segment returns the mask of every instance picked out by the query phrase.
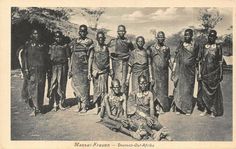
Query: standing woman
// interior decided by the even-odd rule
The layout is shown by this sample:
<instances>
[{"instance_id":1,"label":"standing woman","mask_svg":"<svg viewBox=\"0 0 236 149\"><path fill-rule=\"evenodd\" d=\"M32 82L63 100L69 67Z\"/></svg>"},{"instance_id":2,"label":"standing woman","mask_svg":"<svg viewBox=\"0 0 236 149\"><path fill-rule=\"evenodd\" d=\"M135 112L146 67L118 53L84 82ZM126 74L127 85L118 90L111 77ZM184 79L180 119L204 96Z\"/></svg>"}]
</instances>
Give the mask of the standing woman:
<instances>
[{"instance_id":1,"label":"standing woman","mask_svg":"<svg viewBox=\"0 0 236 149\"><path fill-rule=\"evenodd\" d=\"M126 81L126 86L128 86L131 73L132 73L132 77L131 80L132 82L131 91L137 91L139 88L138 81L138 77L141 75L145 76L149 82L149 79L151 83L153 82L152 75L152 70L151 65L150 54L149 50L144 49L145 40L144 37L140 36L136 38L136 41L137 47L135 50L131 51L130 56L128 63L129 65L128 69L128 73Z\"/></svg>"},{"instance_id":2,"label":"standing woman","mask_svg":"<svg viewBox=\"0 0 236 149\"><path fill-rule=\"evenodd\" d=\"M193 109L193 96L195 77L195 69L196 61L198 54L198 49L192 38L193 36L193 30L191 29L186 29L184 35L184 41L180 43L180 44L176 51L176 54L173 66L173 76L172 78L174 82L175 87L174 92L174 100L173 102L175 106L176 114L185 113L183 114L189 115L192 113Z\"/></svg>"},{"instance_id":3,"label":"standing woman","mask_svg":"<svg viewBox=\"0 0 236 149\"><path fill-rule=\"evenodd\" d=\"M49 73L50 70L49 63L48 47L43 43L40 40L39 34L38 30L34 29L32 32L31 36L31 40L27 41L25 45L24 51L24 61L23 66L26 78L27 78L28 99L29 104L33 111L30 115L31 116L35 116L39 113L42 112L42 108L44 99L45 84L46 78L46 73L50 74Z\"/></svg>"},{"instance_id":4,"label":"standing woman","mask_svg":"<svg viewBox=\"0 0 236 149\"><path fill-rule=\"evenodd\" d=\"M154 85L153 90L156 100L157 98L158 103L157 108L159 113L168 112L170 109L170 105L168 97L168 87L169 69L170 55L170 51L169 47L166 46L164 42L165 40L165 35L163 31L161 31L157 33L156 40L157 40L156 43L151 46L150 47L151 54L152 60L152 67L154 79Z\"/></svg>"},{"instance_id":5,"label":"standing woman","mask_svg":"<svg viewBox=\"0 0 236 149\"><path fill-rule=\"evenodd\" d=\"M62 33L59 31L57 31L54 36L54 43L53 43L49 46L49 50L50 60L52 68L52 76L50 84L49 95L51 101L50 102L50 103L54 103L53 107L53 111L55 111L55 113L58 109L65 110L65 109L63 106L64 102L66 98L66 88L67 82L68 66L68 62L70 55L69 49L66 43L65 45L62 40Z\"/></svg>"},{"instance_id":6,"label":"standing woman","mask_svg":"<svg viewBox=\"0 0 236 149\"><path fill-rule=\"evenodd\" d=\"M117 34L118 34L117 38L111 40L108 44L110 48L110 51L112 51L110 57L111 55L113 69L112 70L112 77L113 79L117 79L120 81L121 85L121 91L128 95L128 90L125 90L126 86L125 83L127 76L128 70L128 66L129 54L134 48L134 47L131 41L125 36L127 32L126 29L127 28L123 25L119 25L117 30Z\"/></svg>"},{"instance_id":7,"label":"standing woman","mask_svg":"<svg viewBox=\"0 0 236 149\"><path fill-rule=\"evenodd\" d=\"M97 38L97 44L93 47L95 48L91 50L89 58L88 71L90 81L92 78L93 82L93 89L94 91L93 100L94 98L93 103L96 104L97 108L97 113L99 113L101 103L105 95L108 91L108 74L111 68L108 64L112 65L109 62L109 53L107 45L105 44L105 40L106 38L104 33L102 32L98 32L97 35L96 40Z\"/></svg>"},{"instance_id":8,"label":"standing woman","mask_svg":"<svg viewBox=\"0 0 236 149\"><path fill-rule=\"evenodd\" d=\"M78 101L78 108L76 112L86 113L88 109L89 105L90 81L89 83L88 74L88 64L89 54L91 50L93 47L93 40L87 37L88 31L88 29L86 25L80 25L79 30L79 38L77 38L71 42L70 46L71 50L71 56L69 68L69 77L72 77L72 82L71 80L73 90L76 97Z\"/></svg>"},{"instance_id":9,"label":"standing woman","mask_svg":"<svg viewBox=\"0 0 236 149\"><path fill-rule=\"evenodd\" d=\"M217 37L217 33L214 29L209 32L208 38L208 42L203 46L203 48L199 54L200 66L200 71L199 75L200 83L200 90L198 96L199 97L198 104L198 108L204 112L200 114L202 115L200 116L204 116L211 113L211 117L220 116L224 115L223 114L223 99L220 82L221 82L223 78L223 74L222 61L223 63L222 49L220 45L215 42Z\"/></svg>"}]
</instances>

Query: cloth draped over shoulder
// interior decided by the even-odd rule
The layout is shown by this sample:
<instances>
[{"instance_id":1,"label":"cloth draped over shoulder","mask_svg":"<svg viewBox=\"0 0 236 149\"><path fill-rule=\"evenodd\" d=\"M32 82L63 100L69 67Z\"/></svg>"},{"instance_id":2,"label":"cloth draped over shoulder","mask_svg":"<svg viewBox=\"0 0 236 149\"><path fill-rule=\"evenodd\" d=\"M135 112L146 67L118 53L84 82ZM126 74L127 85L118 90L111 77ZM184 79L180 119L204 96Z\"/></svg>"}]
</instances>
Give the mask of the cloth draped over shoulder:
<instances>
[{"instance_id":1,"label":"cloth draped over shoulder","mask_svg":"<svg viewBox=\"0 0 236 149\"><path fill-rule=\"evenodd\" d=\"M138 77L141 75L147 76L146 77L149 82L149 66L148 68L149 63L148 59L150 56L146 49L142 50L136 49L132 51L130 53L130 57L128 63L131 68L132 72L132 76L131 81L132 82L131 91L134 91L139 89L138 81Z\"/></svg>"},{"instance_id":2,"label":"cloth draped over shoulder","mask_svg":"<svg viewBox=\"0 0 236 149\"><path fill-rule=\"evenodd\" d=\"M23 62L24 68L29 70L29 75L27 79L27 86L28 94L28 98L32 100L34 105L32 105L36 107L36 109L40 109L43 104L44 94L45 82L46 78L46 74L49 68L48 65L49 60L48 51L48 47L43 43L33 41L29 40L31 41L26 42L23 52L24 52L24 64Z\"/></svg>"},{"instance_id":3,"label":"cloth draped over shoulder","mask_svg":"<svg viewBox=\"0 0 236 149\"><path fill-rule=\"evenodd\" d=\"M101 98L105 97L104 96L108 91L108 81L109 63L109 53L108 48L105 44L103 47L101 47L97 45L94 49L94 55L92 67L92 74L97 74L97 77L93 78L94 92L94 103L99 97ZM103 100L102 98L101 100Z\"/></svg>"},{"instance_id":4,"label":"cloth draped over shoulder","mask_svg":"<svg viewBox=\"0 0 236 149\"><path fill-rule=\"evenodd\" d=\"M220 45L216 44L211 45L207 44L203 47L203 48L199 54L199 58L201 62L201 71L202 79L200 82L200 88L198 96L198 107L200 110L204 110L205 105L207 109L212 112L216 116L222 116L223 114L223 99L220 82L221 82L221 78L220 74L222 73L220 69L220 61L222 64L222 50Z\"/></svg>"},{"instance_id":5,"label":"cloth draped over shoulder","mask_svg":"<svg viewBox=\"0 0 236 149\"><path fill-rule=\"evenodd\" d=\"M175 87L174 92L174 102L177 108L181 110L182 112L187 113L191 113L193 109L193 94L195 75L195 70L196 62L198 54L199 46L194 43L188 44L184 42L181 42L179 47L177 48L175 60L176 66L175 73L173 78Z\"/></svg>"},{"instance_id":6,"label":"cloth draped over shoulder","mask_svg":"<svg viewBox=\"0 0 236 149\"><path fill-rule=\"evenodd\" d=\"M111 57L116 60L128 60L129 56L129 52L135 49L134 48L134 47L132 43L129 39L126 38L122 39L118 37L119 38L114 39L109 43L109 47L111 47L111 51L113 51L113 53L111 53Z\"/></svg>"},{"instance_id":7,"label":"cloth draped over shoulder","mask_svg":"<svg viewBox=\"0 0 236 149\"><path fill-rule=\"evenodd\" d=\"M128 66L129 52L133 50L134 48L133 44L132 43L129 39L125 38L124 39L118 38L116 38L109 43L110 51L114 51L110 54L112 61L113 70L114 74L114 78L112 79L117 79L120 81L121 85L121 91L123 92L127 92L125 89L125 82L127 75L128 70Z\"/></svg>"},{"instance_id":8,"label":"cloth draped over shoulder","mask_svg":"<svg viewBox=\"0 0 236 149\"><path fill-rule=\"evenodd\" d=\"M75 39L70 43L71 53L71 63L72 81L72 88L73 88L76 95L76 96L80 98L82 102L86 102L88 100L89 96L89 91L90 87L88 77L88 60L90 51L93 47L93 42L92 40L88 38L83 39L77 38L79 39Z\"/></svg>"},{"instance_id":9,"label":"cloth draped over shoulder","mask_svg":"<svg viewBox=\"0 0 236 149\"><path fill-rule=\"evenodd\" d=\"M164 112L168 112L170 109L170 107L171 103L169 103L168 94L168 87L169 69L170 51L169 47L165 46L167 45L161 46L157 43L153 44L155 45L150 46L151 55L152 61L152 68L154 81L155 81L153 89L154 95Z\"/></svg>"}]
</instances>

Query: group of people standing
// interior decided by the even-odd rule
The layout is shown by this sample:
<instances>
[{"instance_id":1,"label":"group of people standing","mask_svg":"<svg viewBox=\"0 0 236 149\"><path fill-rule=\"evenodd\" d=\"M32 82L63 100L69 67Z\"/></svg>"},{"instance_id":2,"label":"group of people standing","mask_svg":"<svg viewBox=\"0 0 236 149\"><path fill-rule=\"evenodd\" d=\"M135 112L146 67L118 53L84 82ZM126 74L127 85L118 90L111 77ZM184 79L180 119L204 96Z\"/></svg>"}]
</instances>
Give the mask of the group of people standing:
<instances>
[{"instance_id":1,"label":"group of people standing","mask_svg":"<svg viewBox=\"0 0 236 149\"><path fill-rule=\"evenodd\" d=\"M126 29L125 25L119 25L117 31L118 37L105 43L106 37L103 31L96 32L96 42L87 37L88 31L86 24L79 27L79 37L73 40L68 44L62 43L62 32L56 32L54 38L55 42L48 46L41 42L38 30L33 30L29 41L27 41L22 49L20 57L22 71L24 76L24 80L22 92L22 96L29 104L33 111L30 115L35 116L42 110L46 77L46 73L49 81L48 98L55 112L59 109L64 110L63 104L66 98L66 90L67 78L71 78L72 87L76 98L78 102L77 112L85 113L89 110L90 104L90 81L93 81L93 104L95 104L98 112L102 118L102 123L113 130L120 131L133 137L139 139L149 136L156 140L160 140L164 138L168 140L168 134L164 127L158 122L157 118L158 114L170 111L172 106L177 114L182 114L191 115L195 104L193 95L196 82L198 82L197 91L198 89L197 103L199 110L203 111L202 116L209 114L213 117L223 115L223 99L220 84L223 78L222 59L222 50L220 45L216 43L217 33L215 30L211 30L208 35L208 42L199 44L193 40L193 30L189 29L185 30L183 41L180 42L175 53L173 63L171 60L170 49L165 43L165 33L161 31L157 33L155 43L145 48L145 40L143 36L136 37L136 47L129 39L125 37ZM169 69L171 70L171 78L174 83L174 97L173 101L168 97ZM108 81L109 75L112 79L110 90L108 94Z\"/></svg>"}]
</instances>

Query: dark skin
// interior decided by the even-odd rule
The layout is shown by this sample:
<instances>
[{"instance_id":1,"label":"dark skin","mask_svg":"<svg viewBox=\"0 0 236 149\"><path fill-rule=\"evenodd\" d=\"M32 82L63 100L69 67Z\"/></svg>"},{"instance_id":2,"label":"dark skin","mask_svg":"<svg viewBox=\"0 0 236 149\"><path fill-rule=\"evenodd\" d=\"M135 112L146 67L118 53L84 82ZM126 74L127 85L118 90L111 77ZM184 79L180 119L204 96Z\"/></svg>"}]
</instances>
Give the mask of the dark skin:
<instances>
[{"instance_id":1,"label":"dark skin","mask_svg":"<svg viewBox=\"0 0 236 149\"><path fill-rule=\"evenodd\" d=\"M126 29L124 26L120 25L119 25L117 30L118 38L123 39L125 39ZM110 45L112 41L116 40L115 39L111 39L108 44L109 45Z\"/></svg>"},{"instance_id":2,"label":"dark skin","mask_svg":"<svg viewBox=\"0 0 236 149\"><path fill-rule=\"evenodd\" d=\"M98 74L97 74L94 76L93 76L91 71L92 69L92 65L94 57L94 50L91 50L89 57L89 62L88 67L89 67L88 71L89 69L88 78L90 81L92 77L95 77L96 78ZM104 33L100 32L102 33L98 33L96 38L98 42L98 45L102 48L105 44L106 37L105 37ZM110 69L112 67L111 64L113 63L110 63ZM110 72L111 77L112 75L110 70Z\"/></svg>"},{"instance_id":3,"label":"dark skin","mask_svg":"<svg viewBox=\"0 0 236 149\"><path fill-rule=\"evenodd\" d=\"M80 28L79 33L79 37L84 40L84 38L85 40L88 33L87 28L83 26L81 27Z\"/></svg>"},{"instance_id":4,"label":"dark skin","mask_svg":"<svg viewBox=\"0 0 236 149\"><path fill-rule=\"evenodd\" d=\"M136 40L136 44L139 50L144 50L144 47L145 41L143 37L138 37ZM152 76L151 75L152 73L151 60L149 56L148 59L149 67L150 81L152 85L154 81L153 80ZM126 81L125 85L126 84L127 87L129 84L130 75L132 71L131 67L129 65L128 69L128 73Z\"/></svg>"},{"instance_id":5,"label":"dark skin","mask_svg":"<svg viewBox=\"0 0 236 149\"><path fill-rule=\"evenodd\" d=\"M56 33L54 39L57 44L59 44L62 40L62 38L60 34L58 33Z\"/></svg>"},{"instance_id":6,"label":"dark skin","mask_svg":"<svg viewBox=\"0 0 236 149\"><path fill-rule=\"evenodd\" d=\"M88 33L87 29L88 28L84 26L80 26L79 31L78 33L80 38L84 40L86 39ZM71 78L72 77L71 68L71 67L69 67L69 71L67 72L69 72L68 77ZM71 66L71 62L73 61L69 60L69 62L68 60L69 66Z\"/></svg>"},{"instance_id":7,"label":"dark skin","mask_svg":"<svg viewBox=\"0 0 236 149\"><path fill-rule=\"evenodd\" d=\"M208 41L206 45L208 46L212 46L212 45L216 44L217 34L218 33L214 30L211 30L208 35ZM223 62L222 58L219 60L220 68L220 81L224 80L223 79L223 71L222 60ZM202 80L201 69L201 60L198 65L199 69L198 67L198 80L200 81ZM200 115L203 116L207 115L208 110L205 108L204 112ZM220 49L220 55L222 56L222 50L220 47L219 51ZM211 117L215 117L213 112L211 112Z\"/></svg>"},{"instance_id":8,"label":"dark skin","mask_svg":"<svg viewBox=\"0 0 236 149\"><path fill-rule=\"evenodd\" d=\"M185 31L184 36L184 41L187 43L191 43L193 35L190 31Z\"/></svg>"},{"instance_id":9,"label":"dark skin","mask_svg":"<svg viewBox=\"0 0 236 149\"><path fill-rule=\"evenodd\" d=\"M124 100L122 104L124 111L124 117L126 118L118 118L112 115L111 112L110 107L111 109L109 102L109 96L107 95L104 97L106 110L109 118L111 118L113 120L119 121L123 123L121 124L125 123L123 124L127 123L127 114L126 110L127 104L126 106L127 102L125 97L123 100ZM112 89L112 94L115 96L120 96L121 92L121 87L119 82L115 80L112 81L111 91Z\"/></svg>"},{"instance_id":10,"label":"dark skin","mask_svg":"<svg viewBox=\"0 0 236 149\"><path fill-rule=\"evenodd\" d=\"M34 41L38 41L39 39L39 35L38 30L33 30L31 35L31 39Z\"/></svg>"},{"instance_id":11,"label":"dark skin","mask_svg":"<svg viewBox=\"0 0 236 149\"><path fill-rule=\"evenodd\" d=\"M165 40L165 36L164 32L160 31L162 32L158 32L156 38L158 45L162 47L163 45L164 47ZM169 64L173 65L172 64L172 63L170 59L169 60ZM171 70L172 70L172 66L169 66Z\"/></svg>"},{"instance_id":12,"label":"dark skin","mask_svg":"<svg viewBox=\"0 0 236 149\"><path fill-rule=\"evenodd\" d=\"M184 34L184 42L188 43L189 45L192 41L192 39L193 35L191 31L186 30ZM172 76L173 78L173 74L175 73L175 64L173 64L173 69L171 77Z\"/></svg>"},{"instance_id":13,"label":"dark skin","mask_svg":"<svg viewBox=\"0 0 236 149\"><path fill-rule=\"evenodd\" d=\"M126 30L125 26L121 25L119 25L117 30L118 38L122 39L123 41L125 38ZM113 79L114 75L114 72L111 66L110 71L110 75ZM110 46L111 44L115 39L111 39L108 43L107 45ZM112 61L110 58L110 63L112 63Z\"/></svg>"},{"instance_id":14,"label":"dark skin","mask_svg":"<svg viewBox=\"0 0 236 149\"><path fill-rule=\"evenodd\" d=\"M164 46L165 36L161 31L160 33L158 33L156 38L158 43L160 46Z\"/></svg>"},{"instance_id":15,"label":"dark skin","mask_svg":"<svg viewBox=\"0 0 236 149\"><path fill-rule=\"evenodd\" d=\"M118 32L118 36L122 39L124 39L126 32L126 31L125 27L121 26L119 26L118 29L117 34Z\"/></svg>"},{"instance_id":16,"label":"dark skin","mask_svg":"<svg viewBox=\"0 0 236 149\"><path fill-rule=\"evenodd\" d=\"M217 32L213 30L211 31L210 32L208 36L208 44L212 45L216 43L217 36ZM222 81L223 79L223 71L222 60L220 60L219 64L220 62L220 77Z\"/></svg>"},{"instance_id":17,"label":"dark skin","mask_svg":"<svg viewBox=\"0 0 236 149\"><path fill-rule=\"evenodd\" d=\"M210 45L215 44L215 42L217 38L216 33L214 32L210 32L208 38L208 42Z\"/></svg>"},{"instance_id":18,"label":"dark skin","mask_svg":"<svg viewBox=\"0 0 236 149\"><path fill-rule=\"evenodd\" d=\"M153 98L150 98L150 104L149 102L150 108L150 116L145 115L147 114L142 113L140 113L142 111L136 111L139 112L142 116L144 114L147 122L148 126L152 126L154 122L154 118L153 120L154 114L154 102ZM148 83L146 78L143 77L139 79L139 88L141 93L144 94L148 91L149 91L148 88Z\"/></svg>"},{"instance_id":19,"label":"dark skin","mask_svg":"<svg viewBox=\"0 0 236 149\"><path fill-rule=\"evenodd\" d=\"M31 39L33 42L37 42L39 39L39 34L38 30L33 30L31 35ZM29 71L26 67L25 74L28 79L29 77Z\"/></svg>"},{"instance_id":20,"label":"dark skin","mask_svg":"<svg viewBox=\"0 0 236 149\"><path fill-rule=\"evenodd\" d=\"M143 47L145 43L144 39L140 37L140 38L137 39L136 42L138 49L143 50L144 48Z\"/></svg>"}]
</instances>

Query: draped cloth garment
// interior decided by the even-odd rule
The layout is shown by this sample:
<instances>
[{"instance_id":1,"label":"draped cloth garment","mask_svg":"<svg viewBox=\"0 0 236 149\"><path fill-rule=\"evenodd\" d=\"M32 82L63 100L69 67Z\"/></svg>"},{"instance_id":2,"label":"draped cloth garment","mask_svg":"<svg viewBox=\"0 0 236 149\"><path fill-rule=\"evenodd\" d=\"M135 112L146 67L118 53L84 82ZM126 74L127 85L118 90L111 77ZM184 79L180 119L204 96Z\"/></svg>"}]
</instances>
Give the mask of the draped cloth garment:
<instances>
[{"instance_id":1,"label":"draped cloth garment","mask_svg":"<svg viewBox=\"0 0 236 149\"><path fill-rule=\"evenodd\" d=\"M72 66L71 64L72 77L72 81L71 81L74 92L78 98L79 98L83 105L81 106L87 106L89 101L90 85L88 78L88 63L89 53L93 46L92 47L93 42L91 39L88 38L84 39L77 39L71 42L71 50L72 54L71 56L71 60Z\"/></svg>"},{"instance_id":2,"label":"draped cloth garment","mask_svg":"<svg viewBox=\"0 0 236 149\"><path fill-rule=\"evenodd\" d=\"M170 109L170 105L168 97L168 80L169 74L168 69L169 71L168 65L169 67L170 52L169 47L165 46L159 46L158 43L157 43L150 47L152 60L152 64L153 78L155 82L154 85L153 89L154 95L164 112L168 112Z\"/></svg>"},{"instance_id":3,"label":"draped cloth garment","mask_svg":"<svg viewBox=\"0 0 236 149\"><path fill-rule=\"evenodd\" d=\"M146 76L147 81L149 81L149 75L148 60L148 56L149 56L145 48L144 50L134 49L136 50L131 51L129 61L128 63L132 70L131 82L132 86L131 85L132 90L130 91L134 91L139 89L138 81L138 77L142 75Z\"/></svg>"},{"instance_id":4,"label":"draped cloth garment","mask_svg":"<svg viewBox=\"0 0 236 149\"><path fill-rule=\"evenodd\" d=\"M222 50L220 46L220 45L213 44L213 45L206 44L203 48L203 49L199 55L199 58L202 64L201 67L202 80L200 83L200 88L198 96L198 108L203 111L205 106L209 112L210 110L216 116L222 116L223 114L223 99L220 82L221 82L220 73L221 73L220 66L220 60L222 63Z\"/></svg>"},{"instance_id":5,"label":"draped cloth garment","mask_svg":"<svg viewBox=\"0 0 236 149\"><path fill-rule=\"evenodd\" d=\"M196 45L194 43L188 44L184 42L180 44L179 48L177 50L177 54L175 58L176 67L174 77L174 83L175 87L174 92L174 101L173 101L178 109L185 113L191 113L193 109L193 95L195 75L195 70L196 60L198 53L198 49Z\"/></svg>"}]
</instances>

